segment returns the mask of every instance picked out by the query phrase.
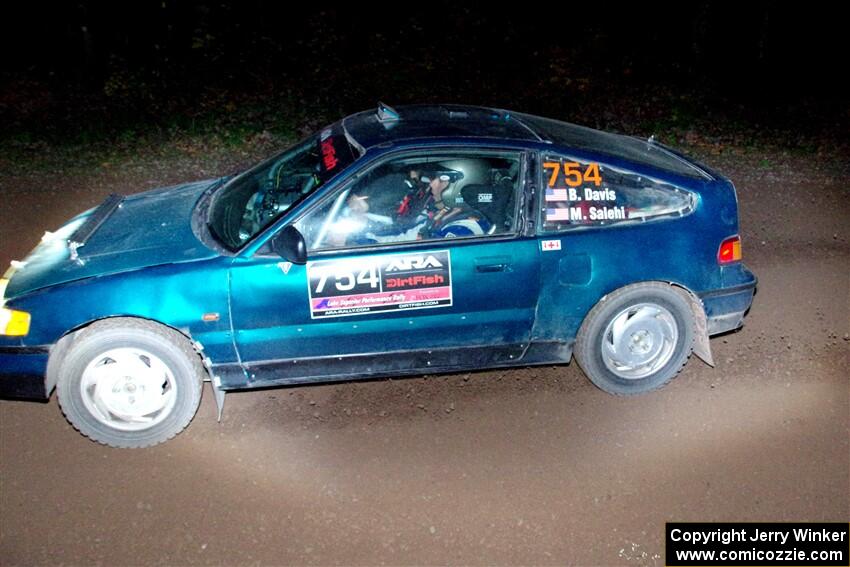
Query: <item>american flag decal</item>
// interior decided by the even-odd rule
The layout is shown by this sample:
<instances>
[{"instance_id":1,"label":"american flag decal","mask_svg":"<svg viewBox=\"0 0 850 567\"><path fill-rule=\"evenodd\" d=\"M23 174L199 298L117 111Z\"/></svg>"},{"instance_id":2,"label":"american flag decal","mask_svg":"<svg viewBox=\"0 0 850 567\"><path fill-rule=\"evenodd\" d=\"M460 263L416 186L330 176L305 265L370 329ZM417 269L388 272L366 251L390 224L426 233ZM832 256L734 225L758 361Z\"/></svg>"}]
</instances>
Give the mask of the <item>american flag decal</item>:
<instances>
[{"instance_id":1,"label":"american flag decal","mask_svg":"<svg viewBox=\"0 0 850 567\"><path fill-rule=\"evenodd\" d=\"M545 192L545 200L549 202L568 201L567 189L555 189L547 188Z\"/></svg>"},{"instance_id":2,"label":"american flag decal","mask_svg":"<svg viewBox=\"0 0 850 567\"><path fill-rule=\"evenodd\" d=\"M546 208L546 221L570 221L569 208Z\"/></svg>"}]
</instances>

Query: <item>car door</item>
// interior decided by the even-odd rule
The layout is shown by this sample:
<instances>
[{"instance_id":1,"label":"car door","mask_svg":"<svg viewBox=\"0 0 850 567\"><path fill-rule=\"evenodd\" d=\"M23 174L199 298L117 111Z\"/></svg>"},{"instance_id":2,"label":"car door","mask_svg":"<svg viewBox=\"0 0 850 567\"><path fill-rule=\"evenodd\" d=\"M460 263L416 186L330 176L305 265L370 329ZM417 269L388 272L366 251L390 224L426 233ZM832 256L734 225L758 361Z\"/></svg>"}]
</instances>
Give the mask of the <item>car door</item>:
<instances>
[{"instance_id":1,"label":"car door","mask_svg":"<svg viewBox=\"0 0 850 567\"><path fill-rule=\"evenodd\" d=\"M305 236L309 260L302 266L265 253L234 260L231 270L231 305L235 344L252 381L283 381L363 374L400 373L430 368L459 368L517 358L528 344L535 315L539 285L539 253L536 238L520 235L520 206L525 185L525 155L518 151L442 149L400 153L381 160L354 180L329 191L327 196L291 222ZM414 211L402 222L404 204L420 207L429 179L426 175L456 176L443 196L451 202L451 211L463 208L437 230ZM357 199L368 200L371 210L358 217Z\"/></svg>"}]
</instances>

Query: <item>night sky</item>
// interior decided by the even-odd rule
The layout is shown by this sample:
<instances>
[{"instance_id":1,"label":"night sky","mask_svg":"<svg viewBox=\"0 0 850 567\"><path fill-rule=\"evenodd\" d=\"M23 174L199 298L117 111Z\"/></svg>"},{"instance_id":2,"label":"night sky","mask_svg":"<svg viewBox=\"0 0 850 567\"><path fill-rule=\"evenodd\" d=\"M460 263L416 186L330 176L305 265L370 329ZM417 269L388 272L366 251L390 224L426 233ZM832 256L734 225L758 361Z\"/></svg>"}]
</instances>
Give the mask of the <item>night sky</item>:
<instances>
[{"instance_id":1,"label":"night sky","mask_svg":"<svg viewBox=\"0 0 850 567\"><path fill-rule=\"evenodd\" d=\"M480 4L457 7L454 3L432 2L414 5L395 3L297 6L265 0L237 2L159 1L32 3L21 6L2 36L4 61L0 75L0 116L10 129L52 128L86 118L159 121L201 107L218 111L246 104L294 106L330 117L373 106L378 98L390 103L427 102L481 103L571 117L631 99L651 113L654 95L664 99L665 108L678 96L700 99L700 105L755 122L793 122L803 128L821 129L847 117L848 88L842 78L847 53L842 20L826 2L793 6L777 2L689 2L558 4L509 9ZM583 122L606 122L597 115Z\"/></svg>"}]
</instances>

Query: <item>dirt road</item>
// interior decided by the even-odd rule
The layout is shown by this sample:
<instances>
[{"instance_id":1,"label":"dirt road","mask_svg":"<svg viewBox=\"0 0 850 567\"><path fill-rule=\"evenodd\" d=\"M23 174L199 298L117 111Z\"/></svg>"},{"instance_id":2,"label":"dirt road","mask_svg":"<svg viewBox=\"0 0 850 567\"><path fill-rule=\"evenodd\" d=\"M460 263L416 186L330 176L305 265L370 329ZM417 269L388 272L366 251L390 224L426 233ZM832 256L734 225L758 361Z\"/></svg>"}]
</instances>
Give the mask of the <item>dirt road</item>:
<instances>
[{"instance_id":1,"label":"dirt road","mask_svg":"<svg viewBox=\"0 0 850 567\"><path fill-rule=\"evenodd\" d=\"M738 185L745 261L761 278L756 300L743 331L712 340L716 369L693 358L678 378L660 392L632 399L614 398L591 386L576 365L285 389L229 395L223 423L217 423L210 392L189 429L167 444L139 451L109 449L88 441L67 424L56 405L0 401L0 564L190 565L195 564L507 564L663 565L665 521L847 521L850 517L850 219L850 160L774 153L708 156L704 159L731 177ZM187 177L167 165L151 180L142 169L68 177L46 174L0 178L0 262L22 257L44 231L114 191L131 192Z\"/></svg>"}]
</instances>

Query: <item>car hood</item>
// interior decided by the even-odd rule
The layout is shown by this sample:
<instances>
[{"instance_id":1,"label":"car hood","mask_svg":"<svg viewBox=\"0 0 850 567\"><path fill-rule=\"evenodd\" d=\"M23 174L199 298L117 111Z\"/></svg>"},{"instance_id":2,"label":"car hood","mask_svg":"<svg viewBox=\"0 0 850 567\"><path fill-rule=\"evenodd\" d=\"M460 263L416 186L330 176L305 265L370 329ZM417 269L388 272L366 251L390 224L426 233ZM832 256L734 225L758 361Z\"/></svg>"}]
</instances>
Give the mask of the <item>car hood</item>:
<instances>
[{"instance_id":1,"label":"car hood","mask_svg":"<svg viewBox=\"0 0 850 567\"><path fill-rule=\"evenodd\" d=\"M124 198L76 251L76 258L69 244L69 238L94 214L98 214L98 207L80 214L54 233L46 233L41 242L22 262L14 262L4 298L9 299L43 288L84 278L118 273L150 266L190 261L214 257L218 253L201 244L192 229L192 214L195 205L202 193L220 180L214 179L157 189Z\"/></svg>"}]
</instances>

